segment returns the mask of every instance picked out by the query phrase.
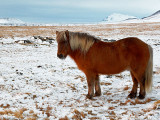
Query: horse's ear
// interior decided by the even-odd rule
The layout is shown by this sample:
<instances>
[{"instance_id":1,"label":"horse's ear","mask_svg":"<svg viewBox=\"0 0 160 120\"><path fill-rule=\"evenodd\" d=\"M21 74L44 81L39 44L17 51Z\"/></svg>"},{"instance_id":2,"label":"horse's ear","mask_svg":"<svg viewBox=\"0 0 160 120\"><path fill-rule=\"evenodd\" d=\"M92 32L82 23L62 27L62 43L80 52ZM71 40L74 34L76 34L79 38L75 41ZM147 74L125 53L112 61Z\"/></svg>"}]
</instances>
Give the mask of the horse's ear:
<instances>
[{"instance_id":1,"label":"horse's ear","mask_svg":"<svg viewBox=\"0 0 160 120\"><path fill-rule=\"evenodd\" d=\"M67 29L65 32L65 36L67 40L68 42L69 40L69 31Z\"/></svg>"},{"instance_id":2,"label":"horse's ear","mask_svg":"<svg viewBox=\"0 0 160 120\"><path fill-rule=\"evenodd\" d=\"M57 34L60 32L56 31L56 35Z\"/></svg>"}]
</instances>

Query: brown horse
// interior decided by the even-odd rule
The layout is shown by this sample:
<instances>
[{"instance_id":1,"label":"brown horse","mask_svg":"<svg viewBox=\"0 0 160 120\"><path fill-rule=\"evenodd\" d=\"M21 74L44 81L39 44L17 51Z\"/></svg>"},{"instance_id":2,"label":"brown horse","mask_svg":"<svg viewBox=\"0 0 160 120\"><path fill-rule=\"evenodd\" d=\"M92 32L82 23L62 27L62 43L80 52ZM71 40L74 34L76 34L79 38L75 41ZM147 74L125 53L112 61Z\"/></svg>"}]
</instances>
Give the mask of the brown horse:
<instances>
[{"instance_id":1,"label":"brown horse","mask_svg":"<svg viewBox=\"0 0 160 120\"><path fill-rule=\"evenodd\" d=\"M102 74L116 74L121 72L125 70L129 70L131 74L133 83L133 87L130 94L127 96L130 98L135 98L137 95L137 91L138 83L140 86L140 90L138 98L140 99L144 99L145 98L145 94L151 90L152 86L153 61L153 52L152 47L140 40L140 39L132 37L122 39L115 42L104 42L97 38L93 36L86 33L72 32L68 31L62 31L60 32L56 31L56 38L58 45L58 49L57 56L61 59L65 59L68 54L76 63L79 69L85 73L87 79L88 87L88 91L87 98L91 99L94 96L92 95L99 96L101 95L101 90L99 80L99 75ZM95 95L94 92L94 87L95 89Z\"/></svg>"}]
</instances>

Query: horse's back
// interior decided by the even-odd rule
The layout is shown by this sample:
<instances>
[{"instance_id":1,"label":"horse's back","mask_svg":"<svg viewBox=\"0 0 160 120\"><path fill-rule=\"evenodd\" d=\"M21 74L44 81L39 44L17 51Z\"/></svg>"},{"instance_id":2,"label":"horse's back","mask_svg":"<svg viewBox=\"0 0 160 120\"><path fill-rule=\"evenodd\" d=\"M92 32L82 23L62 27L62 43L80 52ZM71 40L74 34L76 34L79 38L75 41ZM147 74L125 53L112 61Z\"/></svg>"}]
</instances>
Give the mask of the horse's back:
<instances>
[{"instance_id":1,"label":"horse's back","mask_svg":"<svg viewBox=\"0 0 160 120\"><path fill-rule=\"evenodd\" d=\"M147 47L148 45L144 42L138 38L134 37L127 37L129 38L125 38L117 41L117 44L122 44L126 46L127 47L134 47L132 46L139 47Z\"/></svg>"},{"instance_id":2,"label":"horse's back","mask_svg":"<svg viewBox=\"0 0 160 120\"><path fill-rule=\"evenodd\" d=\"M125 38L121 40L120 40L116 42L120 42L121 43L116 43L120 45L122 50L125 50L122 52L126 52L126 53L131 55L137 58L140 58L145 56L146 58L149 53L148 44L147 44L141 40L137 38L133 37L128 37L130 38Z\"/></svg>"},{"instance_id":3,"label":"horse's back","mask_svg":"<svg viewBox=\"0 0 160 120\"><path fill-rule=\"evenodd\" d=\"M102 41L95 43L87 55L88 56L85 62L89 62L87 64L89 68L94 69L94 70L103 74L114 74L119 73L127 69L129 69L133 66L138 66L141 64L145 64L142 66L146 66L149 58L149 54L148 45L139 39L138 38L130 37L129 38L125 38L117 41L115 42L102 42Z\"/></svg>"}]
</instances>

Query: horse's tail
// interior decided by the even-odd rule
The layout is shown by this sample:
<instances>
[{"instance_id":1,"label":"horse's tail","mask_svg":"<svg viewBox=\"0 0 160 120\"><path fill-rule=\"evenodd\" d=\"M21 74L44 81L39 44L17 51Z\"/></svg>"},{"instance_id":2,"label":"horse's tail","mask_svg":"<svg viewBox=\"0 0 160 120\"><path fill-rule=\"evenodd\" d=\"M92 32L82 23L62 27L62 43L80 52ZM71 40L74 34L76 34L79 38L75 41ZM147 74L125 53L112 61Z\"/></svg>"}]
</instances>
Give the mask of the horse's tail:
<instances>
[{"instance_id":1,"label":"horse's tail","mask_svg":"<svg viewBox=\"0 0 160 120\"><path fill-rule=\"evenodd\" d=\"M150 55L150 56L147 67L145 73L145 88L146 92L151 92L152 88L152 82L153 68L153 50L151 46L149 45L148 46L149 51Z\"/></svg>"}]
</instances>

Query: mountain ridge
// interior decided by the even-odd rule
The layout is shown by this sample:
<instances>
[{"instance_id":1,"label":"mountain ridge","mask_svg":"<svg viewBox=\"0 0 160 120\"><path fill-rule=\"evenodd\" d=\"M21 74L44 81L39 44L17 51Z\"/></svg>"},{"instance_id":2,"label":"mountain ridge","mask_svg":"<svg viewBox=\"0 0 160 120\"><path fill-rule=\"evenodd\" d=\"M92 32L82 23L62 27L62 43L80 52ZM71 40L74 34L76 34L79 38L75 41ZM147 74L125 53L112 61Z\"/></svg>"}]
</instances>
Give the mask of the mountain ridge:
<instances>
[{"instance_id":1,"label":"mountain ridge","mask_svg":"<svg viewBox=\"0 0 160 120\"><path fill-rule=\"evenodd\" d=\"M116 15L115 13L110 15L103 20L103 22L109 23L124 22L153 22L151 21L156 22L160 22L160 10L159 10L154 13L146 17L140 18L139 18L132 16L128 15L120 14L119 15L120 18L118 18L117 17L118 12ZM122 18L125 18L126 16L126 19L120 19Z\"/></svg>"},{"instance_id":2,"label":"mountain ridge","mask_svg":"<svg viewBox=\"0 0 160 120\"><path fill-rule=\"evenodd\" d=\"M160 22L160 10L159 10L154 13L146 17L140 18L138 18L134 16L117 13L114 13L110 15L104 19L102 20L104 21L98 23L102 23L126 23L124 22L129 23L134 23L149 22ZM43 25L50 26L55 24L45 24L32 23L28 23L16 18L0 18L0 25L3 26L9 26L7 25L12 26L32 26ZM60 25L62 24L57 24L56 25Z\"/></svg>"},{"instance_id":3,"label":"mountain ridge","mask_svg":"<svg viewBox=\"0 0 160 120\"><path fill-rule=\"evenodd\" d=\"M137 17L123 14L118 13L114 13L110 15L103 20L104 21L108 22L109 23L123 21L129 19L137 19Z\"/></svg>"},{"instance_id":4,"label":"mountain ridge","mask_svg":"<svg viewBox=\"0 0 160 120\"><path fill-rule=\"evenodd\" d=\"M16 18L0 18L0 24L21 24L26 23L21 20Z\"/></svg>"}]
</instances>

